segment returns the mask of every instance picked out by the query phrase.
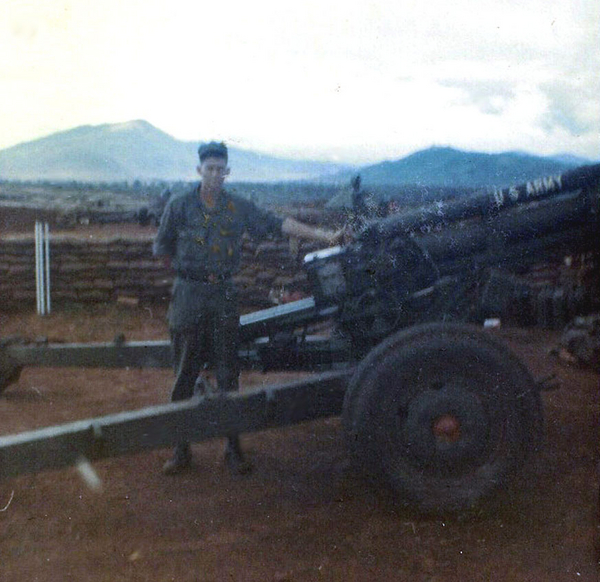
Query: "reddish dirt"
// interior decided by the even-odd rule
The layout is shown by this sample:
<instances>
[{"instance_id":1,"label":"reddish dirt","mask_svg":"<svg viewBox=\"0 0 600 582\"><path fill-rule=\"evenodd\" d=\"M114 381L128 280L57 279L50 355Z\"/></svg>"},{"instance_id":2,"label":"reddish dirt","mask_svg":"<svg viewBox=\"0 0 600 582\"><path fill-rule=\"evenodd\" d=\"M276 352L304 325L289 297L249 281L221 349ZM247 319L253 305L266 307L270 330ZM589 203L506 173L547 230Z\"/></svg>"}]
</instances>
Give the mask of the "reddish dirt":
<instances>
[{"instance_id":1,"label":"reddish dirt","mask_svg":"<svg viewBox=\"0 0 600 582\"><path fill-rule=\"evenodd\" d=\"M598 579L598 374L558 362L547 351L557 343L557 335L534 330L500 331L538 377L555 370L561 382L560 388L544 395L547 424L546 448L512 484L468 516L422 517L395 503L385 491L372 489L347 465L338 418L244 436L244 446L256 470L245 477L231 477L221 463L222 441L194 444L194 464L188 473L175 477L163 477L159 468L170 452L164 450L98 462L95 467L105 486L102 493L91 492L73 469L24 476L0 482L0 580L5 581L184 581L227 580L246 581L381 580L474 581L589 581ZM0 396L0 433L5 434L167 401L172 374L167 370L30 369ZM166 338L163 310L122 306L102 307L64 309L43 319L32 314L0 315L0 335L48 336L55 341L106 341L123 331L129 340ZM243 376L243 386L274 380L255 373Z\"/></svg>"}]
</instances>

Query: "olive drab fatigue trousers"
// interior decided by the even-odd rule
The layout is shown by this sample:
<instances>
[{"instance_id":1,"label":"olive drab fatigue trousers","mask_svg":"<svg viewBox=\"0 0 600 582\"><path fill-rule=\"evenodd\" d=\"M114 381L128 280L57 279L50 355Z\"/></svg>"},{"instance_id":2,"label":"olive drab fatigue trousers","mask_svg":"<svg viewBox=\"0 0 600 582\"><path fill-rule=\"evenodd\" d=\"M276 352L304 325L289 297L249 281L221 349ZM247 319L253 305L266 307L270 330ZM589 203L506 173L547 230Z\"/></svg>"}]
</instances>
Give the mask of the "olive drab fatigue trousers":
<instances>
[{"instance_id":1,"label":"olive drab fatigue trousers","mask_svg":"<svg viewBox=\"0 0 600 582\"><path fill-rule=\"evenodd\" d=\"M218 391L223 392L238 390L238 379L239 373L238 350L239 317L236 302L217 297L208 302L197 319L194 327L170 330L174 372L176 376L171 397L172 402L192 398L195 391L204 392L205 385L199 376L206 364L215 371Z\"/></svg>"}]
</instances>

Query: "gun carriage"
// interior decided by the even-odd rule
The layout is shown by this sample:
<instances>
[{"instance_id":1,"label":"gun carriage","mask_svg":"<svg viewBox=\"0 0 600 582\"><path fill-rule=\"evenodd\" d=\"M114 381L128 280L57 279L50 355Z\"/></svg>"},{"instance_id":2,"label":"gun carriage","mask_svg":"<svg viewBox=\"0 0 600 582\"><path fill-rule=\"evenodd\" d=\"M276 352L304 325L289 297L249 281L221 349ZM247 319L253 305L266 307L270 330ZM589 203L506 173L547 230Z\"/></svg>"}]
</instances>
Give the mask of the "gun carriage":
<instances>
[{"instance_id":1,"label":"gun carriage","mask_svg":"<svg viewBox=\"0 0 600 582\"><path fill-rule=\"evenodd\" d=\"M0 478L76 464L80 458L93 460L172 445L183 440L200 441L237 432L248 432L283 426L323 417L340 415L350 457L370 476L387 484L401 497L425 512L467 509L508 479L541 444L543 419L539 384L510 349L482 327L486 294L494 280L493 272L508 265L523 268L549 257L597 252L600 209L600 164L501 190L487 191L401 213L370 223L352 244L307 254L304 262L314 296L240 317L240 360L244 366L273 370L303 370L314 372L302 380L235 394L215 395L0 437ZM168 367L170 363L169 341L128 342L121 339L107 344L27 344L5 341L0 344L0 391L16 379L23 366ZM330 335L310 335L311 325L325 320L331 323Z\"/></svg>"}]
</instances>

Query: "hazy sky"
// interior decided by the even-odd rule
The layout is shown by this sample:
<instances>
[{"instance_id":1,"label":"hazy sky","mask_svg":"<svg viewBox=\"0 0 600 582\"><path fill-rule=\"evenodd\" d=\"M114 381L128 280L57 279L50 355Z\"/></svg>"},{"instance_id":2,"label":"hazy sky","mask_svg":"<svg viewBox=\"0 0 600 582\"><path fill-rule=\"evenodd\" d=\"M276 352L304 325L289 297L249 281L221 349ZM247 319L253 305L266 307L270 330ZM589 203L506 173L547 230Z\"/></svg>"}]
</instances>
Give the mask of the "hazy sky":
<instances>
[{"instance_id":1,"label":"hazy sky","mask_svg":"<svg viewBox=\"0 0 600 582\"><path fill-rule=\"evenodd\" d=\"M400 157L431 145L448 145L469 150L489 151L522 150L544 155L567 152L600 160L600 2L596 0L277 0L186 1L182 0L2 0L0 7L0 148L80 125L144 119L177 138L189 140L224 139L233 145L281 155L362 163Z\"/></svg>"}]
</instances>

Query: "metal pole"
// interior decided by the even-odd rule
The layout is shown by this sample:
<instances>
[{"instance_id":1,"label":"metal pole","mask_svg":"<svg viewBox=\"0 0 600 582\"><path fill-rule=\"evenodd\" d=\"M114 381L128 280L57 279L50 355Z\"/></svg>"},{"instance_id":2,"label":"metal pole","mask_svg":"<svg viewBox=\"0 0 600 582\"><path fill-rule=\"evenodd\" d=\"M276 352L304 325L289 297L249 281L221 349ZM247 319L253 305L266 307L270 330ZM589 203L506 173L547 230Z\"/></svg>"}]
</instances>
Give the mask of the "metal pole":
<instances>
[{"instance_id":1,"label":"metal pole","mask_svg":"<svg viewBox=\"0 0 600 582\"><path fill-rule=\"evenodd\" d=\"M41 315L45 315L46 310L45 307L44 284L44 274L45 270L43 248L43 225L40 221L38 224L39 234L39 245L40 267L40 293Z\"/></svg>"},{"instance_id":2,"label":"metal pole","mask_svg":"<svg viewBox=\"0 0 600 582\"><path fill-rule=\"evenodd\" d=\"M50 260L49 237L49 225L46 221L45 226L45 267L46 271L45 272L46 278L45 282L46 300L46 312L49 314L51 310L50 291Z\"/></svg>"},{"instance_id":3,"label":"metal pole","mask_svg":"<svg viewBox=\"0 0 600 582\"><path fill-rule=\"evenodd\" d=\"M42 313L42 295L40 285L41 276L40 235L40 225L39 221L35 221L35 251L36 289L37 311L38 315Z\"/></svg>"},{"instance_id":4,"label":"metal pole","mask_svg":"<svg viewBox=\"0 0 600 582\"><path fill-rule=\"evenodd\" d=\"M39 299L39 285L38 262L38 256L37 239L38 237L37 220L34 227L35 255L35 269L36 291L36 308L38 315L40 310Z\"/></svg>"}]
</instances>

